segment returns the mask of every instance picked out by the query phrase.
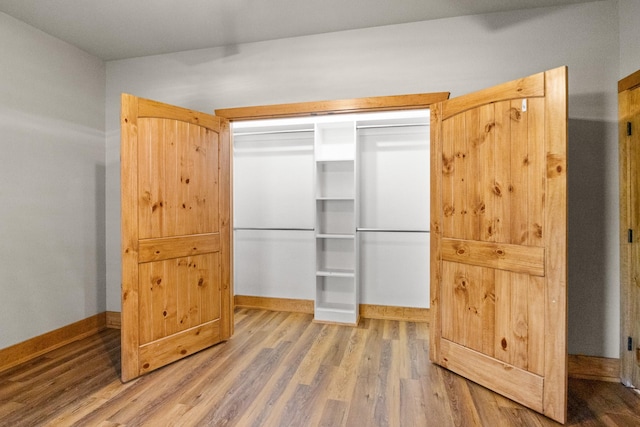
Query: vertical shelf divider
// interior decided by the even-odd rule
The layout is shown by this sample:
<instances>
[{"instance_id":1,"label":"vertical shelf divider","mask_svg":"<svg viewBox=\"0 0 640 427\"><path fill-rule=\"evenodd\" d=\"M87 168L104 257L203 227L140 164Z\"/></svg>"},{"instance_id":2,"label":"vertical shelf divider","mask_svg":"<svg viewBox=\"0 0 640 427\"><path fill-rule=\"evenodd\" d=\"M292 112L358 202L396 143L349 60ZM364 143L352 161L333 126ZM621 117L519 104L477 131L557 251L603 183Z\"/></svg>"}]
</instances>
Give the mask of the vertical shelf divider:
<instances>
[{"instance_id":1,"label":"vertical shelf divider","mask_svg":"<svg viewBox=\"0 0 640 427\"><path fill-rule=\"evenodd\" d=\"M359 319L358 260L358 247L356 235L357 207L357 174L356 133L355 121L316 123L315 132L316 234L316 282L314 316L314 321L357 325Z\"/></svg>"}]
</instances>

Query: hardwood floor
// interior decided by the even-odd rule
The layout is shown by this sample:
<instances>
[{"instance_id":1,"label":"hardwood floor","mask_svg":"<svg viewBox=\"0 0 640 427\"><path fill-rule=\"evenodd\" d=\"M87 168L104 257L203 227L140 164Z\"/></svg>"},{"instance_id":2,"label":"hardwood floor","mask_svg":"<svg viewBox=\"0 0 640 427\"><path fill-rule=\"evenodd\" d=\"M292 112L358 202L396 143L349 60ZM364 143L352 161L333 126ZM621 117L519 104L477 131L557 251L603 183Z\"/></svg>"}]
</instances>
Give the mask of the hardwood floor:
<instances>
[{"instance_id":1,"label":"hardwood floor","mask_svg":"<svg viewBox=\"0 0 640 427\"><path fill-rule=\"evenodd\" d=\"M235 337L224 343L125 384L119 381L120 330L111 329L71 344L0 374L0 426L141 426L219 426L223 425L256 426L549 426L558 424L428 362L428 325L424 323L364 319L357 328L313 323L311 315L246 309L237 309ZM604 426L640 426L640 397L620 384L572 379L569 383L569 425Z\"/></svg>"}]
</instances>

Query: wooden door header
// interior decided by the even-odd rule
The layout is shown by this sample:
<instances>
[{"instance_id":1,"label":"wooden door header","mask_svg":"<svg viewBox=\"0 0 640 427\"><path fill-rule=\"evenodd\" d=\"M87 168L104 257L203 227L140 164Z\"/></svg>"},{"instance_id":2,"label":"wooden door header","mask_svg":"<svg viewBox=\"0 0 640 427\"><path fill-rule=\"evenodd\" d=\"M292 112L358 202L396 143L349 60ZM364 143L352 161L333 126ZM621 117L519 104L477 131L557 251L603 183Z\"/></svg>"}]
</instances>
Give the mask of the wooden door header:
<instances>
[{"instance_id":1,"label":"wooden door header","mask_svg":"<svg viewBox=\"0 0 640 427\"><path fill-rule=\"evenodd\" d=\"M618 93L622 92L626 90L631 89L637 86L640 86L640 69L632 74L624 78L618 82Z\"/></svg>"},{"instance_id":2,"label":"wooden door header","mask_svg":"<svg viewBox=\"0 0 640 427\"><path fill-rule=\"evenodd\" d=\"M359 112L370 112L392 110L415 109L428 108L431 104L449 99L450 92L429 93L349 99L341 100L308 102L233 108L215 110L216 116L220 116L232 121L277 118L299 117L323 114L339 114Z\"/></svg>"}]
</instances>

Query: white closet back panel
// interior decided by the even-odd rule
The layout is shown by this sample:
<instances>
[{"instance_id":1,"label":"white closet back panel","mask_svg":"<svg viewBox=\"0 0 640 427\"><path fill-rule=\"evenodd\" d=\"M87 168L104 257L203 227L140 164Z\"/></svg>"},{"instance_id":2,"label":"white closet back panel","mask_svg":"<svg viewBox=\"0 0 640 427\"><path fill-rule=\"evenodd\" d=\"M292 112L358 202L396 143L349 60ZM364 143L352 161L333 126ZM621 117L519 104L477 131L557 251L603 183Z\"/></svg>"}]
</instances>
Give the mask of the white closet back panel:
<instances>
[{"instance_id":1,"label":"white closet back panel","mask_svg":"<svg viewBox=\"0 0 640 427\"><path fill-rule=\"evenodd\" d=\"M313 300L315 295L315 239L313 231L246 230L236 230L234 237L234 294L242 295Z\"/></svg>"},{"instance_id":2,"label":"white closet back panel","mask_svg":"<svg viewBox=\"0 0 640 427\"><path fill-rule=\"evenodd\" d=\"M398 230L429 230L430 206L429 202L430 170L429 147L429 125L416 125L416 126L368 128L358 129L360 192L360 215L359 228L376 228Z\"/></svg>"},{"instance_id":3,"label":"white closet back panel","mask_svg":"<svg viewBox=\"0 0 640 427\"><path fill-rule=\"evenodd\" d=\"M358 234L360 239L360 303L369 304L425 308L429 308L429 233L407 233L363 232Z\"/></svg>"},{"instance_id":4,"label":"white closet back panel","mask_svg":"<svg viewBox=\"0 0 640 427\"><path fill-rule=\"evenodd\" d=\"M294 228L313 229L315 207L314 188L314 133L301 131L292 133L248 134L234 136L234 183L234 228Z\"/></svg>"}]
</instances>

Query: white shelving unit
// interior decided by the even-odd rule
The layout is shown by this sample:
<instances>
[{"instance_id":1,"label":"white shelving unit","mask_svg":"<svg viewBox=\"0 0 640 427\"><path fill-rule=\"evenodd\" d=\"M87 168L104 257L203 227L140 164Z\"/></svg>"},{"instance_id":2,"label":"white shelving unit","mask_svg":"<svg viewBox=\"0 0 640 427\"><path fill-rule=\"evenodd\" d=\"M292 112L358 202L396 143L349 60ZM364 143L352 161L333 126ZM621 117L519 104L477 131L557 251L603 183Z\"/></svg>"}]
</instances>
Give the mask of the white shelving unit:
<instances>
[{"instance_id":1,"label":"white shelving unit","mask_svg":"<svg viewBox=\"0 0 640 427\"><path fill-rule=\"evenodd\" d=\"M316 246L316 281L314 319L321 322L345 323L355 325L359 320L358 259L358 243L356 238L357 194L356 130L354 121L340 122L316 123L315 140L316 224L315 228Z\"/></svg>"},{"instance_id":2,"label":"white shelving unit","mask_svg":"<svg viewBox=\"0 0 640 427\"><path fill-rule=\"evenodd\" d=\"M234 123L234 170L235 288L239 295L248 295L307 300L314 299L315 321L355 325L359 321L359 304L429 307L429 112L422 110L321 116L250 121Z\"/></svg>"}]
</instances>

